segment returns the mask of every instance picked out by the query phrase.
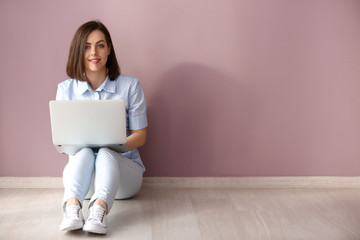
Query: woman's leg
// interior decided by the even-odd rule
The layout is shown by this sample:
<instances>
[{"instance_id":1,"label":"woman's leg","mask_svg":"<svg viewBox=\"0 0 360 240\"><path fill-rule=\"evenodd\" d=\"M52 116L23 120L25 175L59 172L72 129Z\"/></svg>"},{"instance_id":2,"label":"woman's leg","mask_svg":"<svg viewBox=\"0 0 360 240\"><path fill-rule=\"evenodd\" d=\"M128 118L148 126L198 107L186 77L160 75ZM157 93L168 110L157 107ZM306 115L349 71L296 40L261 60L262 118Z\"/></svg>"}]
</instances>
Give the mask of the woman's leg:
<instances>
[{"instance_id":1,"label":"woman's leg","mask_svg":"<svg viewBox=\"0 0 360 240\"><path fill-rule=\"evenodd\" d=\"M101 148L98 153L95 162L95 179L94 184L95 192L90 201L89 208L89 215L82 230L94 233L105 234L107 233L106 215L110 210L113 204L113 202L120 186L121 186L120 195L123 198L129 198L136 194L141 185L142 177L142 171L140 166L116 152L107 148Z\"/></svg>"},{"instance_id":2,"label":"woman's leg","mask_svg":"<svg viewBox=\"0 0 360 240\"><path fill-rule=\"evenodd\" d=\"M108 205L105 208L108 212L111 208L113 200L114 200L119 183L120 179L120 174L118 164L116 159L112 153L111 154L112 150L105 148L101 148L97 154L95 162L94 194L91 199L89 205L89 209L97 199L102 200Z\"/></svg>"},{"instance_id":3,"label":"woman's leg","mask_svg":"<svg viewBox=\"0 0 360 240\"><path fill-rule=\"evenodd\" d=\"M127 199L132 197L136 195L140 189L142 184L143 178L143 172L141 168L138 164L131 160L125 157L120 154L118 154L118 163L120 170L120 182L118 190L115 199Z\"/></svg>"},{"instance_id":4,"label":"woman's leg","mask_svg":"<svg viewBox=\"0 0 360 240\"><path fill-rule=\"evenodd\" d=\"M63 201L63 208L65 209L67 201L70 199L73 201L73 199L77 199L82 206L83 200L89 189L91 180L92 174L94 170L95 162L95 155L93 151L89 148L84 148L77 153L69 156L69 161L65 168L63 172L63 182L65 189Z\"/></svg>"},{"instance_id":5,"label":"woman's leg","mask_svg":"<svg viewBox=\"0 0 360 240\"><path fill-rule=\"evenodd\" d=\"M143 174L141 168L136 163L117 152L107 148L101 148L97 156L95 164L95 183L94 181L95 192L91 199L89 207L93 205L95 200L100 199L104 200L107 204L107 211L109 212L113 204L114 199L124 199L132 197L139 191L142 183L142 176Z\"/></svg>"}]
</instances>

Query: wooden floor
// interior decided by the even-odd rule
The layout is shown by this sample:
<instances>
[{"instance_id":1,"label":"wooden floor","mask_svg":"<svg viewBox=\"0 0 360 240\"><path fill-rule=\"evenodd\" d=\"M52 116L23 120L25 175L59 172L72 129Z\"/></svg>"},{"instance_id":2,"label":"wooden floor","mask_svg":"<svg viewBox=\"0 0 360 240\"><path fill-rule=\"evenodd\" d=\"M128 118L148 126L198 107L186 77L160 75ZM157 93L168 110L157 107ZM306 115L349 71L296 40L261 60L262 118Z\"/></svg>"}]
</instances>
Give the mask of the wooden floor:
<instances>
[{"instance_id":1,"label":"wooden floor","mask_svg":"<svg viewBox=\"0 0 360 240\"><path fill-rule=\"evenodd\" d=\"M59 239L76 239L80 238L93 239L97 238L133 240L140 239L168 240L175 239L187 240L196 239L208 240L213 239L229 240L234 239L275 239L338 240L360 239L360 189L167 189L143 188L135 198L128 200L116 201L108 217L108 233L105 237L78 231L65 233L58 230L62 217L61 207L62 189L0 189L0 239L34 239L38 240ZM88 212L84 207L84 216ZM87 207L87 201L83 204Z\"/></svg>"}]
</instances>

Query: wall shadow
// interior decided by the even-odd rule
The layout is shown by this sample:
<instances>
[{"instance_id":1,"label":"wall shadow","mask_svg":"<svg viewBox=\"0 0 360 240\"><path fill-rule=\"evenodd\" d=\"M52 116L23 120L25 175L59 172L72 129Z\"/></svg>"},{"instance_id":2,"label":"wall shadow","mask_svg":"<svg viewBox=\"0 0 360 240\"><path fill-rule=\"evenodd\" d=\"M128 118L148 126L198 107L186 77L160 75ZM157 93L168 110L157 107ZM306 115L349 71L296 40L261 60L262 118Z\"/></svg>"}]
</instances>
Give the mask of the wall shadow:
<instances>
[{"instance_id":1,"label":"wall shadow","mask_svg":"<svg viewBox=\"0 0 360 240\"><path fill-rule=\"evenodd\" d=\"M143 160L147 169L146 176L209 176L234 175L238 174L239 162L248 159L248 143L250 119L249 95L241 88L241 81L213 68L197 64L184 63L169 70L161 77L156 93L148 98L148 116L149 122L147 143L141 150Z\"/></svg>"}]
</instances>

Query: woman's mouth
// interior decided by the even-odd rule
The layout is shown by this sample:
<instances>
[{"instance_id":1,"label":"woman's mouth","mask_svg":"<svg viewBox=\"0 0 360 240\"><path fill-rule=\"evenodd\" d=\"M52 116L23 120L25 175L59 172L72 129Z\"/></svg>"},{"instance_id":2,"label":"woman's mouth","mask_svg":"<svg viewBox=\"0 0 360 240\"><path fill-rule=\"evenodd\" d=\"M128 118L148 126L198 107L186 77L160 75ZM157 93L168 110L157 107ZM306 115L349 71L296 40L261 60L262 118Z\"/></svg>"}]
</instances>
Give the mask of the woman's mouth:
<instances>
[{"instance_id":1,"label":"woman's mouth","mask_svg":"<svg viewBox=\"0 0 360 240\"><path fill-rule=\"evenodd\" d=\"M101 60L97 58L92 58L94 59L90 59L88 60L92 63L96 63L95 64L99 62Z\"/></svg>"}]
</instances>

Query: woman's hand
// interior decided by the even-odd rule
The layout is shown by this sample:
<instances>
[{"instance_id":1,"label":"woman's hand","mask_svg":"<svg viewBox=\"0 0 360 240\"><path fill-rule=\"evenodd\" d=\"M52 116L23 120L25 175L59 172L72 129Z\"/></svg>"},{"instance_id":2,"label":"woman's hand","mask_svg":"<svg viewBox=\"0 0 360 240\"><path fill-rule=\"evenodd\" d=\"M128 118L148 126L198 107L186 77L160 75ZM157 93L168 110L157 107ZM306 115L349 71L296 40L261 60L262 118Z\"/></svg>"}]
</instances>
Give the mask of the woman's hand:
<instances>
[{"instance_id":1,"label":"woman's hand","mask_svg":"<svg viewBox=\"0 0 360 240\"><path fill-rule=\"evenodd\" d=\"M127 141L128 151L130 151L136 148L138 148L144 145L146 141L146 128L138 130L131 130L131 134L127 137Z\"/></svg>"}]
</instances>

